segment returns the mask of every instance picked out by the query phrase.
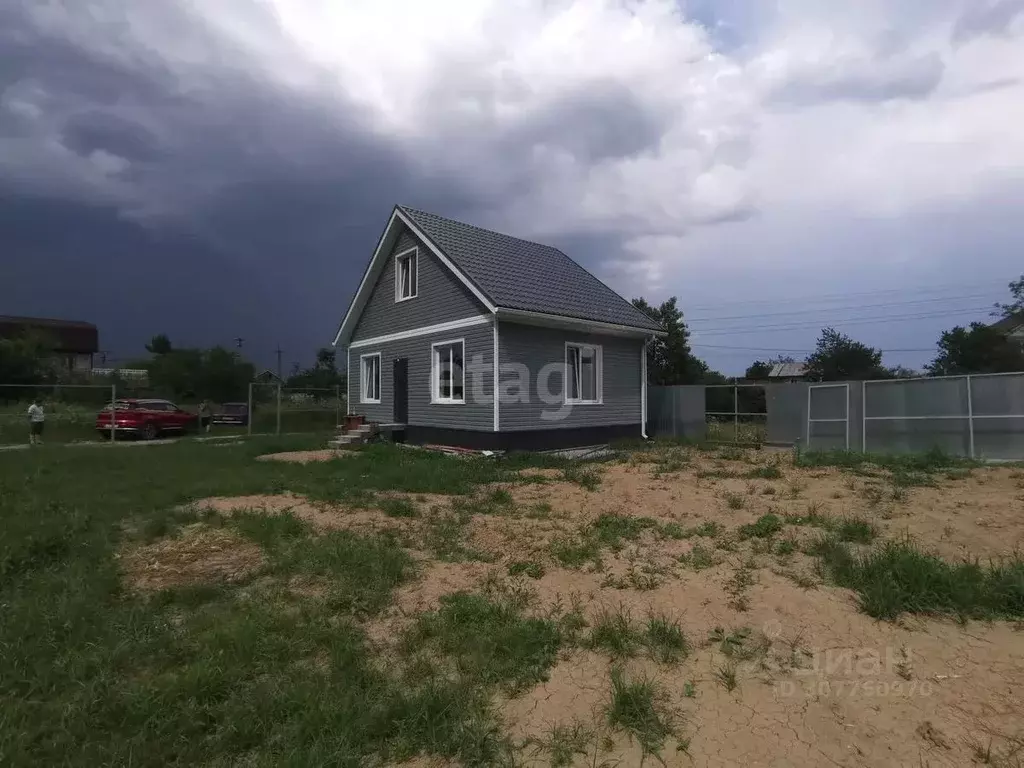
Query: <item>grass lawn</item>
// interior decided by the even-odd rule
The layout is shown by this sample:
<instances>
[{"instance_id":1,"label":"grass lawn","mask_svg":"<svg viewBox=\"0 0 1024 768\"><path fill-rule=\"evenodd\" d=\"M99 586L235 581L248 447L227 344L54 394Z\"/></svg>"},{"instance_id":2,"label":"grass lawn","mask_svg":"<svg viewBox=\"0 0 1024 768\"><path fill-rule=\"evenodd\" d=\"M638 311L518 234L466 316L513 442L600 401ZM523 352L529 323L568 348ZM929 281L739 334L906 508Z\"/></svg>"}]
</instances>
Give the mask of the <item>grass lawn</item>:
<instances>
[{"instance_id":1,"label":"grass lawn","mask_svg":"<svg viewBox=\"0 0 1024 768\"><path fill-rule=\"evenodd\" d=\"M368 648L361 623L389 603L394 588L416 574L410 555L387 536L363 536L344 530L317 536L296 518L241 515L209 521L257 544L265 556L256 574L230 585L168 589L144 597L127 588L119 566L122 549L173 534L196 516L176 508L197 498L291 491L322 500L368 499L380 488L423 493L466 493L480 483L502 479L519 466L516 460L459 459L375 445L353 457L306 466L254 461L255 455L310 446L302 439L263 439L235 445L182 443L143 450L47 447L0 456L0 493L3 534L0 538L0 697L0 765L324 764L362 766L371 758L402 759L425 751L472 764L495 762L504 748L485 696L489 686L526 684L553 662L560 630L549 622L538 640L514 603L458 599L416 628L420 638L464 654L476 622L509 639L499 664L471 663L458 675L441 674L423 663L382 664ZM286 586L294 578L318 578L329 587L329 599L310 599Z\"/></svg>"}]
</instances>

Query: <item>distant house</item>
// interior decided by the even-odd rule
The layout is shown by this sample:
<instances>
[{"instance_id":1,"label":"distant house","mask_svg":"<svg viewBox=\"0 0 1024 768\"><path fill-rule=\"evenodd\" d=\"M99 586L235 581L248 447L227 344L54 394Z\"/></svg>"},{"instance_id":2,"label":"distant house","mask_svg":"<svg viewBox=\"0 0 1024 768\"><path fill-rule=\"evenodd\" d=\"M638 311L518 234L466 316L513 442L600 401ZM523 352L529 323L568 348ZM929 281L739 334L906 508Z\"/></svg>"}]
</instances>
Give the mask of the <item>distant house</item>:
<instances>
[{"instance_id":1,"label":"distant house","mask_svg":"<svg viewBox=\"0 0 1024 768\"><path fill-rule=\"evenodd\" d=\"M349 412L388 426L410 443L434 443L478 449L554 448L589 445L645 434L647 382L646 353L649 341L665 333L660 325L556 248L502 234L408 208L395 207L333 342L348 349Z\"/></svg>"},{"instance_id":2,"label":"distant house","mask_svg":"<svg viewBox=\"0 0 1024 768\"><path fill-rule=\"evenodd\" d=\"M769 382L794 382L806 380L807 374L807 367L805 363L799 362L792 362L788 363L778 363L774 365L768 375Z\"/></svg>"},{"instance_id":3,"label":"distant house","mask_svg":"<svg viewBox=\"0 0 1024 768\"><path fill-rule=\"evenodd\" d=\"M149 372L145 369L119 368L93 368L91 372L93 377L110 378L116 377L126 381L134 381L144 383L148 382Z\"/></svg>"},{"instance_id":4,"label":"distant house","mask_svg":"<svg viewBox=\"0 0 1024 768\"><path fill-rule=\"evenodd\" d=\"M254 380L256 383L265 384L281 384L282 380L278 375L269 369L266 369L255 375Z\"/></svg>"},{"instance_id":5,"label":"distant house","mask_svg":"<svg viewBox=\"0 0 1024 768\"><path fill-rule=\"evenodd\" d=\"M98 328L93 324L88 322L29 317L9 316L0 316L0 339L21 338L27 336L36 336L42 340L49 350L56 368L65 373L91 373L93 357L98 351Z\"/></svg>"},{"instance_id":6,"label":"distant house","mask_svg":"<svg viewBox=\"0 0 1024 768\"><path fill-rule=\"evenodd\" d=\"M991 324L991 327L1003 332L1009 338L1024 344L1024 313L1017 313Z\"/></svg>"}]
</instances>

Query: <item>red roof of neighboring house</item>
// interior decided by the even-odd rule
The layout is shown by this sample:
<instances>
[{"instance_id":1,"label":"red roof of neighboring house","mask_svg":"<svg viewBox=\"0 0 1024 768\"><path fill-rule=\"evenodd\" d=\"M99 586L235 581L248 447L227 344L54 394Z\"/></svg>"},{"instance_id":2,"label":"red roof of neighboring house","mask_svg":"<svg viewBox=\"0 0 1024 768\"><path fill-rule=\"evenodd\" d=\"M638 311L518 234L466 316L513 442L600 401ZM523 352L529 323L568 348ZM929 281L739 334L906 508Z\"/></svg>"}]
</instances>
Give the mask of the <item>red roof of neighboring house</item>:
<instances>
[{"instance_id":1,"label":"red roof of neighboring house","mask_svg":"<svg viewBox=\"0 0 1024 768\"><path fill-rule=\"evenodd\" d=\"M15 338L34 333L44 336L54 342L54 351L67 353L90 354L98 352L98 329L93 323L44 318L9 316L0 316L0 338Z\"/></svg>"}]
</instances>

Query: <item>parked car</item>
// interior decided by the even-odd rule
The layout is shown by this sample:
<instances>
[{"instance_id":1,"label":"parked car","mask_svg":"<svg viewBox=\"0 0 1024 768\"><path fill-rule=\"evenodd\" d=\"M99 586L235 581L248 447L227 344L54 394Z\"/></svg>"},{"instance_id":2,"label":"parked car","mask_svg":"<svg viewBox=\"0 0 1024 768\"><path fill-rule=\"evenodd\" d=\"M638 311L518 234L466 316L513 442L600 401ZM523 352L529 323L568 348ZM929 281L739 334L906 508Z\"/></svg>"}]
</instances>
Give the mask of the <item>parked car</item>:
<instances>
[{"instance_id":1,"label":"parked car","mask_svg":"<svg viewBox=\"0 0 1024 768\"><path fill-rule=\"evenodd\" d=\"M224 403L218 410L214 412L212 419L212 424L246 426L249 422L249 411L248 404L244 402L233 402L231 403Z\"/></svg>"},{"instance_id":2,"label":"parked car","mask_svg":"<svg viewBox=\"0 0 1024 768\"><path fill-rule=\"evenodd\" d=\"M122 399L114 402L115 410L112 418L110 405L106 407L97 415L95 429L105 437L110 437L112 420L117 435L128 435L150 440L166 434L182 434L188 431L197 429L198 415L181 409L170 401L157 399Z\"/></svg>"}]
</instances>

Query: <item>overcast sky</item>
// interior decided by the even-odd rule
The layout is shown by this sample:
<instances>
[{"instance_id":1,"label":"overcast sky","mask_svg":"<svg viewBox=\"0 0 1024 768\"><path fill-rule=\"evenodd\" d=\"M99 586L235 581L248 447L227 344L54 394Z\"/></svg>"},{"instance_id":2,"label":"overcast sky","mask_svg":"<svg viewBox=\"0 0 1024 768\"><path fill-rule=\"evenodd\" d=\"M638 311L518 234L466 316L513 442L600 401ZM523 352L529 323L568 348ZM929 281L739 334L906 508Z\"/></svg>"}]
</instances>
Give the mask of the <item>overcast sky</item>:
<instances>
[{"instance_id":1,"label":"overcast sky","mask_svg":"<svg viewBox=\"0 0 1024 768\"><path fill-rule=\"evenodd\" d=\"M0 15L0 312L92 320L100 326L101 346L123 358L137 352L148 337L163 331L180 344L230 343L238 335L261 364L281 345L286 368L329 343L394 203L400 203L559 246L624 294L658 301L677 294L693 330L695 348L713 367L735 374L755 358L810 349L822 325L830 324L887 351L886 362L922 366L941 329L982 318L1024 266L1024 0L691 0L216 0L5 0Z\"/></svg>"}]
</instances>

